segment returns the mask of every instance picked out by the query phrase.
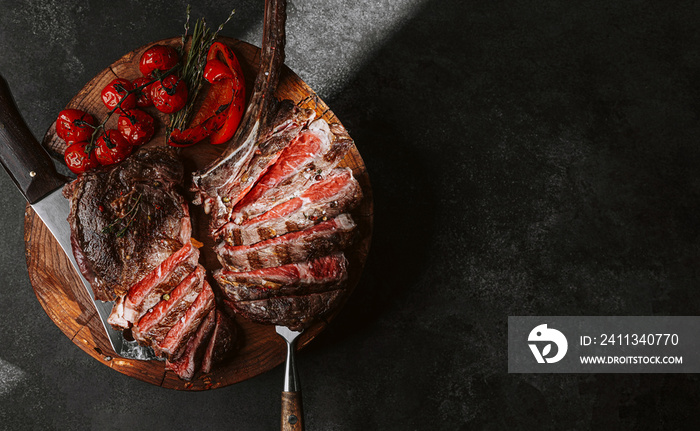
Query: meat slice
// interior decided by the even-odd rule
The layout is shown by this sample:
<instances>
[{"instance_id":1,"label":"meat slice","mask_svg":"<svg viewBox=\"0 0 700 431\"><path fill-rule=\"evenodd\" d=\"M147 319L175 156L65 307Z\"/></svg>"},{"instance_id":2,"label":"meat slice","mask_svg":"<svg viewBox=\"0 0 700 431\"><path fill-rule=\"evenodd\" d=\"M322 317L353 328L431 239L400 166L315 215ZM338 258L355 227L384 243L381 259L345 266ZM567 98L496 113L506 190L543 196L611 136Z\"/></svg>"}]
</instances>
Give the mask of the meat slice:
<instances>
[{"instance_id":1,"label":"meat slice","mask_svg":"<svg viewBox=\"0 0 700 431\"><path fill-rule=\"evenodd\" d=\"M203 285L202 290L186 312L168 332L163 341L153 346L155 351L160 355L171 361L176 361L182 354L190 337L194 334L201 322L215 306L214 295L210 285L205 280Z\"/></svg>"},{"instance_id":2,"label":"meat slice","mask_svg":"<svg viewBox=\"0 0 700 431\"><path fill-rule=\"evenodd\" d=\"M261 178L254 187L237 206L242 207L258 199L265 193L304 168L330 149L331 141L330 130L326 122L322 120L316 120L309 124L308 129L302 130L286 147L275 164Z\"/></svg>"},{"instance_id":3,"label":"meat slice","mask_svg":"<svg viewBox=\"0 0 700 431\"><path fill-rule=\"evenodd\" d=\"M314 117L314 112L308 109L301 109L288 100L284 100L278 105L277 112L273 120L274 125L255 146L251 149L250 160L238 175L231 176L225 186L218 191L219 195L228 198L227 207L232 209L256 183L278 160L288 145L297 138L308 124Z\"/></svg>"},{"instance_id":4,"label":"meat slice","mask_svg":"<svg viewBox=\"0 0 700 431\"><path fill-rule=\"evenodd\" d=\"M164 294L168 293L172 290L189 274L196 268L199 255L199 250L188 242L179 250L171 255L154 270L130 288L125 298L123 316L126 321L133 323L137 322L148 310L159 302Z\"/></svg>"},{"instance_id":5,"label":"meat slice","mask_svg":"<svg viewBox=\"0 0 700 431\"><path fill-rule=\"evenodd\" d=\"M173 370L182 380L190 381L198 370L204 356L210 338L215 325L215 320L216 310L212 309L203 320L197 329L195 334L188 340L183 353L180 358L174 361L166 360L165 370Z\"/></svg>"},{"instance_id":6,"label":"meat slice","mask_svg":"<svg viewBox=\"0 0 700 431\"><path fill-rule=\"evenodd\" d=\"M299 296L280 296L263 299L247 301L234 301L230 302L235 311L248 319L261 323L287 326L293 330L299 330L307 326L314 320L324 315L336 307L343 298L344 288L329 291Z\"/></svg>"},{"instance_id":7,"label":"meat slice","mask_svg":"<svg viewBox=\"0 0 700 431\"><path fill-rule=\"evenodd\" d=\"M201 371L209 374L215 365L223 361L233 353L235 352L237 339L237 327L231 318L224 312L216 308L216 319L214 328L201 362Z\"/></svg>"},{"instance_id":8,"label":"meat slice","mask_svg":"<svg viewBox=\"0 0 700 431\"><path fill-rule=\"evenodd\" d=\"M343 253L335 253L327 256L323 256L307 262L297 263L245 272L235 272L224 269L219 270L213 275L228 298L233 301L246 301L270 298L274 296L300 295L338 289L344 286L348 276L347 269L347 261Z\"/></svg>"},{"instance_id":9,"label":"meat slice","mask_svg":"<svg viewBox=\"0 0 700 431\"><path fill-rule=\"evenodd\" d=\"M70 203L69 223L71 230L71 244L81 272L92 285L97 300L114 300L126 293L130 287L190 240L191 228L187 206L178 190L183 178L183 166L173 148L158 147L140 150L120 164L83 174L65 187L63 192Z\"/></svg>"},{"instance_id":10,"label":"meat slice","mask_svg":"<svg viewBox=\"0 0 700 431\"><path fill-rule=\"evenodd\" d=\"M230 221L225 227L224 239L231 245L249 245L291 232L302 230L355 208L362 198L362 191L350 168L337 168L325 178L314 183L297 197L292 198L277 205L265 213L239 225Z\"/></svg>"},{"instance_id":11,"label":"meat slice","mask_svg":"<svg viewBox=\"0 0 700 431\"><path fill-rule=\"evenodd\" d=\"M137 322L132 329L134 338L148 344L161 342L164 339L168 332L185 313L201 292L206 271L201 265L198 265L195 270L191 273L169 294L169 298L160 302L141 318Z\"/></svg>"},{"instance_id":12,"label":"meat slice","mask_svg":"<svg viewBox=\"0 0 700 431\"><path fill-rule=\"evenodd\" d=\"M352 242L356 225L349 214L342 214L335 218L324 222L302 231L290 233L249 246L230 246L221 242L216 249L217 254L223 266L230 270L237 271L248 271L256 269L266 268L307 261L345 248Z\"/></svg>"},{"instance_id":13,"label":"meat slice","mask_svg":"<svg viewBox=\"0 0 700 431\"><path fill-rule=\"evenodd\" d=\"M293 157L293 163L285 160L287 152L291 153L291 149L301 147L301 143L295 145L294 141L285 150L277 164L266 173L255 186L234 208L231 219L239 223L261 214L287 199L297 196L307 189L312 182L322 178L340 162L354 143L343 127L336 123L330 125L321 119L312 122L307 130L300 135L305 140L318 141L318 153L312 156L308 156L302 160L302 156L309 154L299 148L299 152L303 155ZM305 150L310 152L311 148L307 146ZM327 141L331 142L326 146Z\"/></svg>"},{"instance_id":14,"label":"meat slice","mask_svg":"<svg viewBox=\"0 0 700 431\"><path fill-rule=\"evenodd\" d=\"M285 100L270 107L276 114L270 119L271 123L262 125L263 131L259 140L235 153L224 165L219 166L218 171L206 174L207 196L204 201L204 210L212 215L210 226L211 233L215 236L218 229L225 221L230 218L234 207L251 189L255 184L278 159L287 145L297 137L302 130L313 119L314 111L307 109L302 109L294 105L291 101ZM213 177L224 174L226 178L213 184ZM195 175L194 180L197 185L202 177ZM201 202L201 197L194 202ZM201 189L196 189L200 191L198 195L202 195Z\"/></svg>"}]
</instances>

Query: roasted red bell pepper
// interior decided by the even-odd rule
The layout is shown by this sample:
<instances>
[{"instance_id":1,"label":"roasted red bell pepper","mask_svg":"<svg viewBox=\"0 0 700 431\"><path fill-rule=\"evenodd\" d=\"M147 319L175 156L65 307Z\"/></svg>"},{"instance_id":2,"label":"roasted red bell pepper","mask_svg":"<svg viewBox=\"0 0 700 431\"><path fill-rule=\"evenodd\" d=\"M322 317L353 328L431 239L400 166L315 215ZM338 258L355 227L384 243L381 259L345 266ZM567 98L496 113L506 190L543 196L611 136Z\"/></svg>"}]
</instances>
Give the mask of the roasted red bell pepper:
<instances>
[{"instance_id":1,"label":"roasted red bell pepper","mask_svg":"<svg viewBox=\"0 0 700 431\"><path fill-rule=\"evenodd\" d=\"M186 147L194 144L204 139L212 134L215 130L219 130L223 125L226 120L227 113L226 111L227 105L224 105L225 109L193 127L187 129L181 132L177 129L173 130L170 136L169 145L177 147Z\"/></svg>"},{"instance_id":2,"label":"roasted red bell pepper","mask_svg":"<svg viewBox=\"0 0 700 431\"><path fill-rule=\"evenodd\" d=\"M235 133L242 117L245 100L245 85L240 65L233 51L225 45L219 42L214 42L208 51L207 62L204 74L204 78L211 84L206 91L202 104L190 122L191 126L183 131L176 129L171 133L169 144L173 146L188 146L209 137L212 144L219 144L227 142ZM220 60L220 55L225 61Z\"/></svg>"},{"instance_id":3,"label":"roasted red bell pepper","mask_svg":"<svg viewBox=\"0 0 700 431\"><path fill-rule=\"evenodd\" d=\"M203 76L208 82L213 83L218 82L224 79L229 79L233 78L233 74L231 70L227 64L215 58L214 58L207 61L204 72Z\"/></svg>"},{"instance_id":4,"label":"roasted red bell pepper","mask_svg":"<svg viewBox=\"0 0 700 431\"><path fill-rule=\"evenodd\" d=\"M205 70L204 78L214 86L221 85L225 85L230 86L231 98L226 121L222 127L211 135L210 140L210 144L219 144L224 143L231 139L235 133L239 125L244 112L245 96L245 84L241 67L233 51L227 46L220 42L214 42L209 49L207 57L207 64L212 63L212 66ZM230 72L230 76L223 70L221 58L227 66Z\"/></svg>"}]
</instances>

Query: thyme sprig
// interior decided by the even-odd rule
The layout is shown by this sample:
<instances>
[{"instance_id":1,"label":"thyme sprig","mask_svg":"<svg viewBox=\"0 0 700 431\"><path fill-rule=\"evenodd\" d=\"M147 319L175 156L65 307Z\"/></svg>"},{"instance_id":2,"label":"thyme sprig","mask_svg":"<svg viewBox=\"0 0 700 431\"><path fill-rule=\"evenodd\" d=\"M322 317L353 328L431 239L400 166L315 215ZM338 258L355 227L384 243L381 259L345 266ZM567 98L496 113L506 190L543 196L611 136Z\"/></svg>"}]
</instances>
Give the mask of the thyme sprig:
<instances>
[{"instance_id":1,"label":"thyme sprig","mask_svg":"<svg viewBox=\"0 0 700 431\"><path fill-rule=\"evenodd\" d=\"M123 237L128 230L132 224L139 210L142 194L139 194L134 203L127 213L120 217L118 217L107 226L101 230L103 234L108 234L114 232L121 223L126 219L126 224L121 227L116 233L117 238Z\"/></svg>"},{"instance_id":2,"label":"thyme sprig","mask_svg":"<svg viewBox=\"0 0 700 431\"><path fill-rule=\"evenodd\" d=\"M232 18L235 12L234 8L225 21L219 25L215 31L211 31L204 18L196 20L193 26L190 47L186 52L186 46L190 24L190 4L186 11L185 32L182 37L179 52L183 66L181 76L188 88L188 102L183 109L171 115L166 132L168 139L174 129L184 130L190 122L198 95L202 87L204 70L206 65L207 54L211 45L215 40L219 33Z\"/></svg>"}]
</instances>

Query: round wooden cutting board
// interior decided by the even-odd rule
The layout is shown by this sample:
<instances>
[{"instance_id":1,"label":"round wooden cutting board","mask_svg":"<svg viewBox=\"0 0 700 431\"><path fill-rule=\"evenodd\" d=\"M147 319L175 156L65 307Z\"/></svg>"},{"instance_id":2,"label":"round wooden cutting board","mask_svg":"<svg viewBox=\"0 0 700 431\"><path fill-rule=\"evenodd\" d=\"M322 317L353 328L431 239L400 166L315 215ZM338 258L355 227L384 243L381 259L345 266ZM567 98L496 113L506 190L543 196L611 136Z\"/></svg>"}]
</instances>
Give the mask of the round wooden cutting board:
<instances>
[{"instance_id":1,"label":"round wooden cutting board","mask_svg":"<svg viewBox=\"0 0 700 431\"><path fill-rule=\"evenodd\" d=\"M237 355L208 374L198 375L190 382L181 381L173 372L165 371L164 362L129 360L118 357L110 346L93 305L69 261L39 217L27 206L25 221L26 258L31 283L38 299L49 317L75 344L98 361L124 374L155 385L178 390L203 390L225 386L242 381L274 368L284 361L286 349L285 341L276 334L274 326L257 324L237 316L236 321L239 327L240 347ZM360 206L351 213L360 231L359 240L346 253L351 266L346 299L357 284L368 253L372 232L373 210L371 187L363 161L354 145L340 165L350 167L361 184L364 196ZM140 76L138 62L143 52L153 44L149 44L125 55L90 81L70 102L66 107L81 109L91 114L100 121L106 117L108 112L99 95L103 87L116 77L132 80ZM285 66L276 95L280 99L290 99L302 107L314 109L318 116L331 123L339 121L326 105L298 76ZM249 97L259 62L259 48L241 41L227 38L218 38L234 50L243 68ZM219 265L206 234L207 217L199 207L193 206L190 210L194 228L193 236L203 243L200 261L207 269L210 275ZM216 158L224 147L201 143L181 150L186 172L193 172ZM43 145L55 155L62 155L67 145L56 136L54 123L43 138ZM322 320L318 321L305 331L298 344L301 349L322 331L339 308ZM165 145L164 121L167 117L151 107L144 109L161 121L154 138L148 145ZM178 46L181 38L173 38L153 43ZM107 128L116 128L117 115L113 115L107 123Z\"/></svg>"}]
</instances>

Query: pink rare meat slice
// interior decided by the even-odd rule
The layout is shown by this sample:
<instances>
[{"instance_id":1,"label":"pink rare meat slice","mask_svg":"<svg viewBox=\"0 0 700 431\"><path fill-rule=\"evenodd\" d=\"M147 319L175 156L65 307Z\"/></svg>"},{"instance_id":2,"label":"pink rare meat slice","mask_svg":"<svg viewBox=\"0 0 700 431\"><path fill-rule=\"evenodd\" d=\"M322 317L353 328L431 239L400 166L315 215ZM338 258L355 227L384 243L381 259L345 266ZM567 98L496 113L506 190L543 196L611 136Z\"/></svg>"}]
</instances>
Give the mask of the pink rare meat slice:
<instances>
[{"instance_id":1,"label":"pink rare meat slice","mask_svg":"<svg viewBox=\"0 0 700 431\"><path fill-rule=\"evenodd\" d=\"M171 361L177 361L183 352L187 342L197 329L202 321L215 306L215 301L214 294L210 286L205 280L203 284L202 290L186 312L169 331L163 341L153 346L155 351Z\"/></svg>"},{"instance_id":2,"label":"pink rare meat slice","mask_svg":"<svg viewBox=\"0 0 700 431\"><path fill-rule=\"evenodd\" d=\"M320 257L310 261L244 272L235 272L224 269L219 270L213 275L228 298L233 301L244 301L264 299L276 296L301 295L342 288L347 279L347 261L343 253L340 252Z\"/></svg>"},{"instance_id":3,"label":"pink rare meat slice","mask_svg":"<svg viewBox=\"0 0 700 431\"><path fill-rule=\"evenodd\" d=\"M215 320L216 310L212 309L206 316L199 326L194 334L190 337L185 346L184 351L180 357L174 361L166 360L166 370L174 371L182 380L190 381L198 370L207 349L208 343L215 325Z\"/></svg>"},{"instance_id":4,"label":"pink rare meat slice","mask_svg":"<svg viewBox=\"0 0 700 431\"><path fill-rule=\"evenodd\" d=\"M158 266L130 288L126 295L118 297L115 302L108 320L112 327L119 330L127 329L134 323L154 305L160 301L163 294L167 293L180 283L196 266L199 255L199 251L188 241L184 246L161 262Z\"/></svg>"},{"instance_id":5,"label":"pink rare meat slice","mask_svg":"<svg viewBox=\"0 0 700 431\"><path fill-rule=\"evenodd\" d=\"M237 331L235 324L231 318L224 312L216 308L216 320L214 328L208 343L202 360L201 371L205 373L211 372L213 366L222 361L235 352L236 346L235 346Z\"/></svg>"},{"instance_id":6,"label":"pink rare meat slice","mask_svg":"<svg viewBox=\"0 0 700 431\"><path fill-rule=\"evenodd\" d=\"M313 118L314 112L308 109L302 109L288 101L272 103L275 107L271 113L272 123L262 127L258 141L246 143L229 154L227 148L221 159L204 169L202 175L196 172L193 178L194 190L196 194L193 203L203 203L205 212L212 214L209 231L213 234L228 219L234 206L249 192L256 183L278 159L285 148Z\"/></svg>"},{"instance_id":7,"label":"pink rare meat slice","mask_svg":"<svg viewBox=\"0 0 700 431\"><path fill-rule=\"evenodd\" d=\"M298 172L327 151L331 145L330 131L326 122L322 120L315 120L310 124L308 129L304 130L295 137L282 152L278 160L260 179L246 196L237 204L235 208L243 208L259 199L267 192Z\"/></svg>"},{"instance_id":8,"label":"pink rare meat slice","mask_svg":"<svg viewBox=\"0 0 700 431\"><path fill-rule=\"evenodd\" d=\"M154 270L129 289L124 301L123 319L127 321L133 323L138 321L148 310L159 302L164 294L168 293L178 285L183 279L195 269L199 256L199 250L188 241L181 249L171 255Z\"/></svg>"},{"instance_id":9,"label":"pink rare meat slice","mask_svg":"<svg viewBox=\"0 0 700 431\"><path fill-rule=\"evenodd\" d=\"M226 241L233 245L249 245L291 232L302 230L343 213L355 207L360 201L362 197L362 192L359 184L353 176L350 168L337 168L326 177L314 183L298 196L280 203L262 215L244 222L240 225L230 222L224 227Z\"/></svg>"},{"instance_id":10,"label":"pink rare meat slice","mask_svg":"<svg viewBox=\"0 0 700 431\"><path fill-rule=\"evenodd\" d=\"M290 233L249 246L231 246L221 242L215 250L224 267L233 271L247 271L278 266L306 261L341 250L350 244L354 238L356 225L349 214L341 214L335 218L301 231Z\"/></svg>"},{"instance_id":11,"label":"pink rare meat slice","mask_svg":"<svg viewBox=\"0 0 700 431\"><path fill-rule=\"evenodd\" d=\"M190 274L169 294L169 298L160 302L141 318L134 326L132 330L135 339L149 343L153 342L157 343L163 340L172 326L185 314L187 310L201 292L206 271L201 265L198 265L195 270Z\"/></svg>"}]
</instances>

